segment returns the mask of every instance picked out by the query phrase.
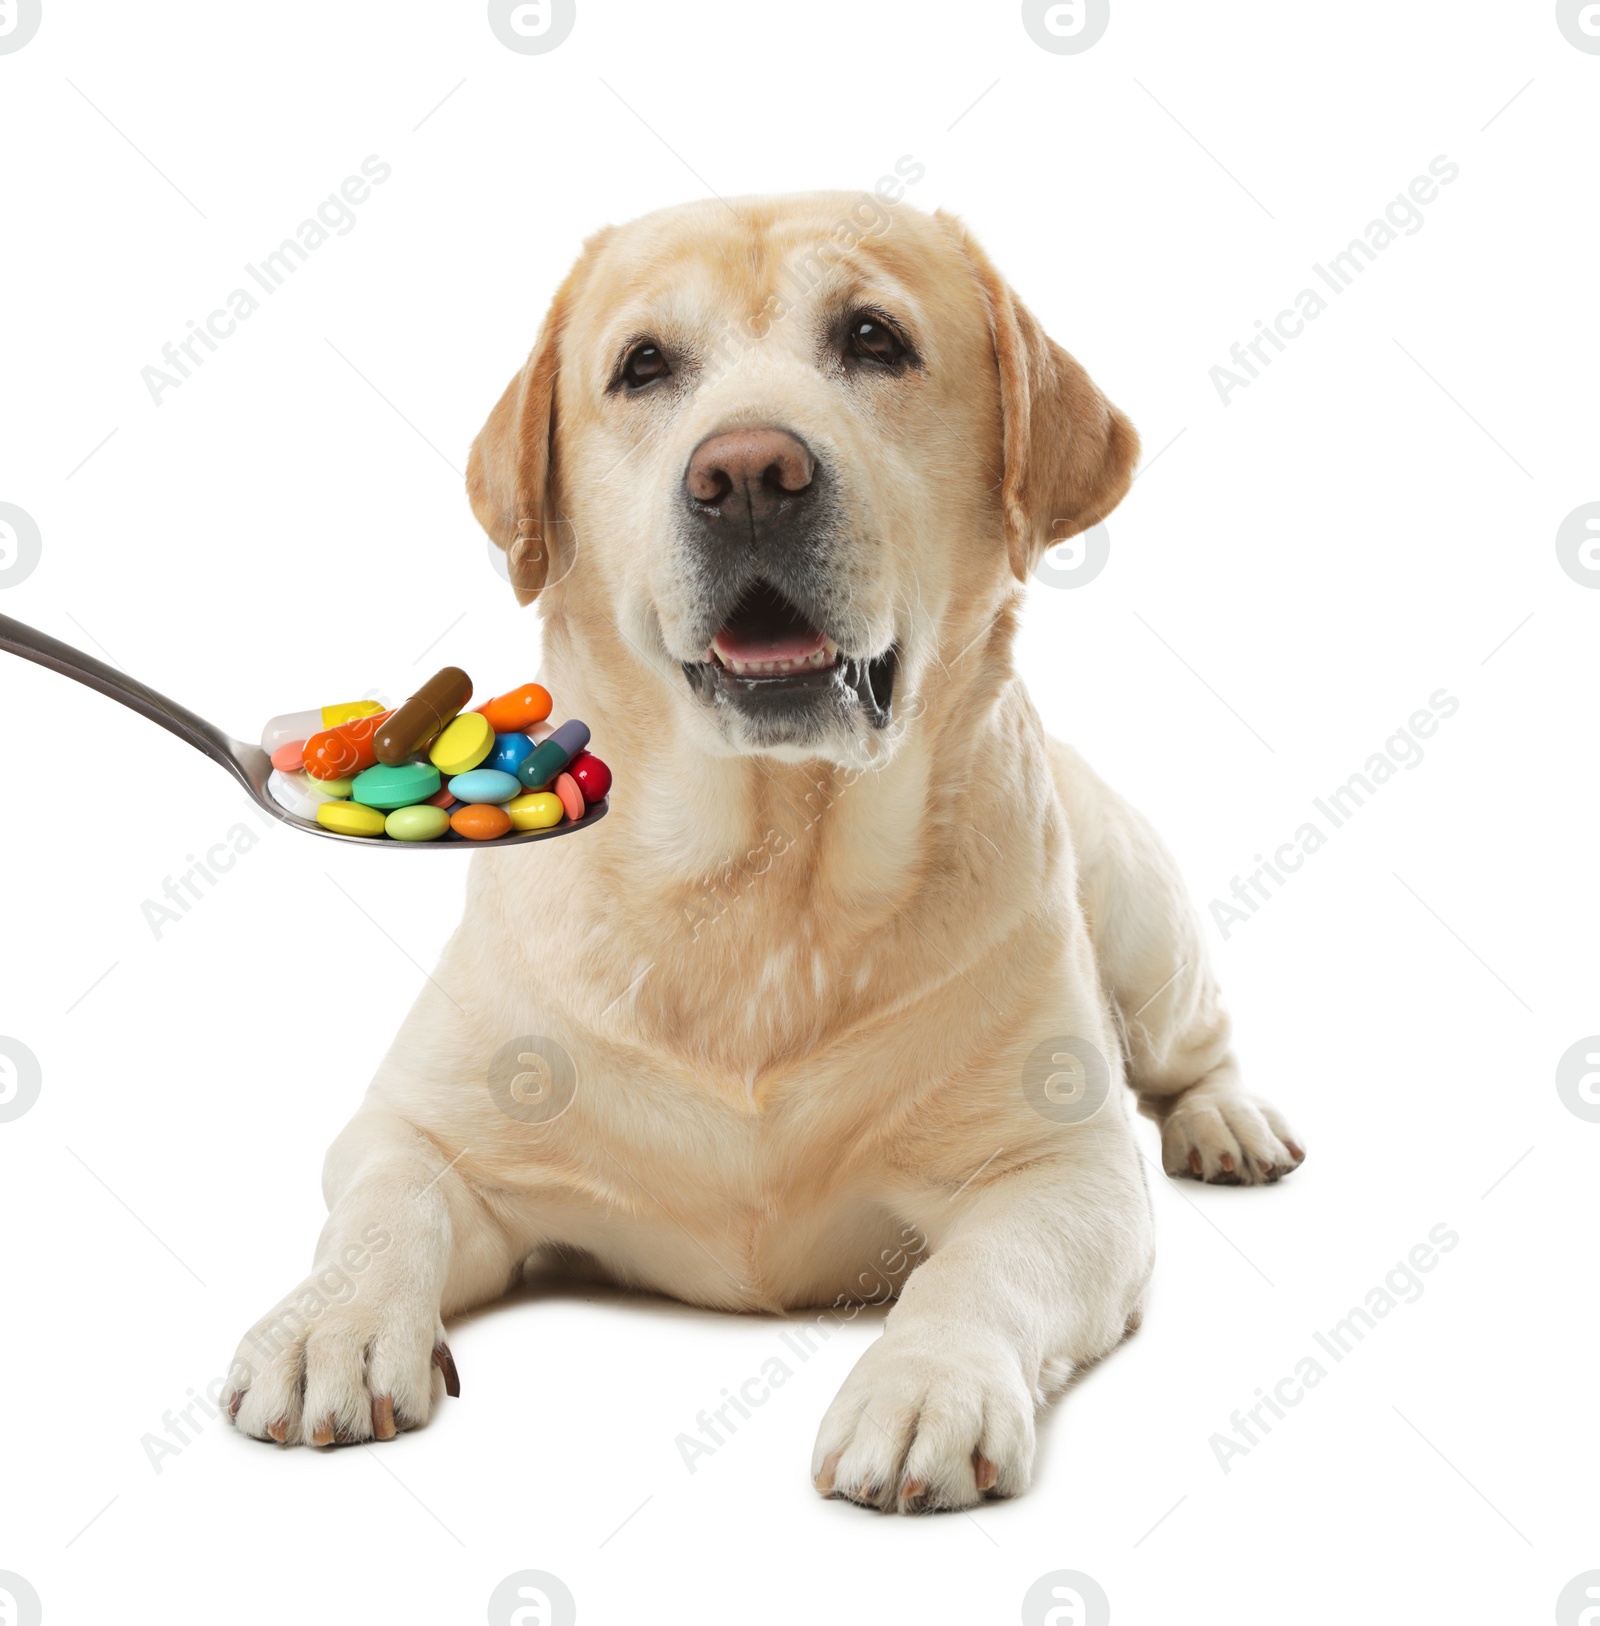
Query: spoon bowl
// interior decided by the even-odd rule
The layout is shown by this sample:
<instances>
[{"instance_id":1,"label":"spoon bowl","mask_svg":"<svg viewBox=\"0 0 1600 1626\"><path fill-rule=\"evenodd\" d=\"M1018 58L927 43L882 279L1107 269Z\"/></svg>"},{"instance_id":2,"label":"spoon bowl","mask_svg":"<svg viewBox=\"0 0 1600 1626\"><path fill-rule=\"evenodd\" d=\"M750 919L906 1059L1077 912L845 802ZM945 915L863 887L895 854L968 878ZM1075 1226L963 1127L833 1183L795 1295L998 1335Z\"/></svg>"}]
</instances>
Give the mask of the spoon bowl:
<instances>
[{"instance_id":1,"label":"spoon bowl","mask_svg":"<svg viewBox=\"0 0 1600 1626\"><path fill-rule=\"evenodd\" d=\"M191 711L104 662L20 621L0 614L0 649L39 664L109 696L177 736L228 772L262 810L297 831L333 841L396 850L485 851L574 834L597 823L609 811L607 798L588 806L581 819L538 830L511 833L489 841L458 840L406 841L336 832L294 814L277 802L267 786L273 769L268 754L258 746L237 740Z\"/></svg>"}]
</instances>

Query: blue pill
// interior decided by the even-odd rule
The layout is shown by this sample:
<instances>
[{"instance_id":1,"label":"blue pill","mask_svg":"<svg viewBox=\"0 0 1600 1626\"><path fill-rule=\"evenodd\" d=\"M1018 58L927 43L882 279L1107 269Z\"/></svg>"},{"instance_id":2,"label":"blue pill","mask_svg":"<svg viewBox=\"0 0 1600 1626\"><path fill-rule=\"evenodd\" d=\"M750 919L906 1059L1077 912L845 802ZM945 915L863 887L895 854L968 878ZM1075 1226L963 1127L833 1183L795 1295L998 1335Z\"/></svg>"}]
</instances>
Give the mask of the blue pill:
<instances>
[{"instance_id":1,"label":"blue pill","mask_svg":"<svg viewBox=\"0 0 1600 1626\"><path fill-rule=\"evenodd\" d=\"M523 792L523 787L515 775L481 766L450 778L448 786L451 793L463 804L504 804Z\"/></svg>"},{"instance_id":2,"label":"blue pill","mask_svg":"<svg viewBox=\"0 0 1600 1626\"><path fill-rule=\"evenodd\" d=\"M523 732L497 734L493 750L481 766L515 776L520 763L534 750L534 742Z\"/></svg>"}]
</instances>

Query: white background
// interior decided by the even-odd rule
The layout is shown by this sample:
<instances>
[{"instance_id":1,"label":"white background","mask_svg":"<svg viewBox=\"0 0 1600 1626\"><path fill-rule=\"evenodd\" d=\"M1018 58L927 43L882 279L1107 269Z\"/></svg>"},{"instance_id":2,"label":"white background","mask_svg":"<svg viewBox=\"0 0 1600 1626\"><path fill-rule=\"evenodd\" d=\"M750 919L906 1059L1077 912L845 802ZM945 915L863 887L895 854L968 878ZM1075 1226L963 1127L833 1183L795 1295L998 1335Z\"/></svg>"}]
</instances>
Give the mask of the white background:
<instances>
[{"instance_id":1,"label":"white background","mask_svg":"<svg viewBox=\"0 0 1600 1626\"><path fill-rule=\"evenodd\" d=\"M838 1335L692 1476L673 1440L781 1348L779 1323L565 1290L490 1309L451 1330L465 1392L425 1431L379 1449L276 1451L213 1425L155 1472L141 1439L224 1370L240 1333L304 1272L321 1215L319 1164L458 914L465 862L350 851L272 831L157 940L140 905L250 814L225 775L133 714L40 669L0 657L5 716L0 1027L40 1059L40 1100L0 1131L0 1563L39 1590L48 1621L481 1621L491 1588L523 1567L559 1574L586 1620L1015 1622L1025 1589L1055 1568L1093 1575L1119 1621L1549 1620L1561 1587L1599 1564L1593 1219L1600 1132L1557 1098L1556 1061L1600 1025L1593 946L1594 634L1600 599L1558 568L1557 525L1596 499L1596 57L1563 39L1549 4L1115 4L1107 35L1084 55L1047 54L1009 5L581 1L573 34L551 55L514 55L489 32L482 5L45 5L38 37L0 62L0 496L38 521L43 560L0 609L97 652L246 737L271 713L411 682L449 660L499 690L537 670L537 624L494 574L460 488L466 451L588 231L687 197L871 184L907 153L927 167L910 200L962 214L1032 308L1142 429L1147 469L1110 525L1111 563L1084 588L1032 590L1019 657L1043 716L1156 819L1203 906L1280 843L1441 687L1460 703L1426 748L1229 939L1207 924L1252 1085L1287 1110L1311 1150L1305 1169L1270 1191L1155 1184L1161 1252L1145 1327L1045 1420L1034 1491L969 1515L894 1521L815 1497L806 1474L816 1420L877 1324ZM373 153L394 170L335 239L157 407L139 376ZM1208 375L1441 153L1461 176L1255 383L1221 403ZM1221 1471L1210 1442L1442 1221L1460 1245L1259 1447Z\"/></svg>"}]
</instances>

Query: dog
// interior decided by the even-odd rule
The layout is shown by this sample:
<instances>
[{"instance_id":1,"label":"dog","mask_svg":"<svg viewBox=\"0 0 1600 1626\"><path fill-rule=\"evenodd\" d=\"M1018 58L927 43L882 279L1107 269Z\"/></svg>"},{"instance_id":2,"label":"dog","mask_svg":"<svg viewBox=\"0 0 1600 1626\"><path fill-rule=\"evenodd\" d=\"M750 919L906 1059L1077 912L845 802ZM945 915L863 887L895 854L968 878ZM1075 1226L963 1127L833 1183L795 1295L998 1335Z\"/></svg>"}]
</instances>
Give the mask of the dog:
<instances>
[{"instance_id":1,"label":"dog","mask_svg":"<svg viewBox=\"0 0 1600 1626\"><path fill-rule=\"evenodd\" d=\"M1039 1407L1137 1326L1153 1260L1151 1206L1131 1106L1158 1122L1166 1174L1245 1186L1276 1182L1306 1155L1280 1114L1244 1092L1199 928L1174 863L1149 825L1067 747L1048 738L1011 665L1021 593L1045 549L1100 522L1129 490L1140 445L1132 426L1030 314L958 220L871 195L824 193L674 207L590 238L470 453L467 493L523 604L539 601L546 683L617 771L609 817L576 838L472 859L464 917L325 1166L326 1221L311 1274L244 1338L230 1373L227 1412L246 1435L309 1446L394 1437L459 1390L444 1323L536 1273L579 1274L724 1310L773 1314L856 1303L890 1281L894 1308L821 1421L810 1472L818 1491L890 1512L964 1508L1029 1486Z\"/></svg>"}]
</instances>

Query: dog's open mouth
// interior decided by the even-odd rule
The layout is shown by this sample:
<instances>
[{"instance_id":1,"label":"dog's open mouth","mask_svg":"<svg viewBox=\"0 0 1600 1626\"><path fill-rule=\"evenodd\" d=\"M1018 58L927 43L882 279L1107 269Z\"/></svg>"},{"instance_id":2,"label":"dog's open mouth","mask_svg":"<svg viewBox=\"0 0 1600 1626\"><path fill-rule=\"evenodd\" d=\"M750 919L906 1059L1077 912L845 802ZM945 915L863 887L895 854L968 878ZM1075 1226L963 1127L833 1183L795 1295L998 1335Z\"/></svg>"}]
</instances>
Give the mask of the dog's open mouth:
<instances>
[{"instance_id":1,"label":"dog's open mouth","mask_svg":"<svg viewBox=\"0 0 1600 1626\"><path fill-rule=\"evenodd\" d=\"M787 597L769 583L756 583L743 594L699 661L684 664L689 682L704 701L728 700L747 713L774 713L795 723L799 733L815 733L826 715L859 707L874 728L889 722L898 657L894 647L878 657L850 656Z\"/></svg>"}]
</instances>

